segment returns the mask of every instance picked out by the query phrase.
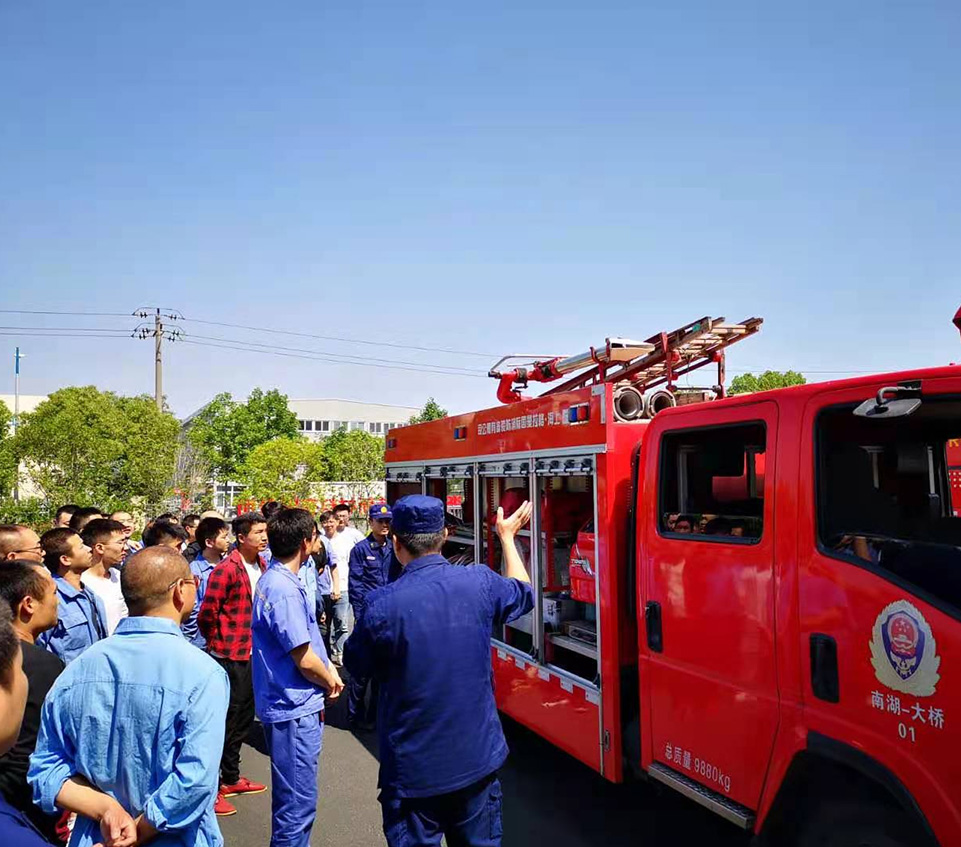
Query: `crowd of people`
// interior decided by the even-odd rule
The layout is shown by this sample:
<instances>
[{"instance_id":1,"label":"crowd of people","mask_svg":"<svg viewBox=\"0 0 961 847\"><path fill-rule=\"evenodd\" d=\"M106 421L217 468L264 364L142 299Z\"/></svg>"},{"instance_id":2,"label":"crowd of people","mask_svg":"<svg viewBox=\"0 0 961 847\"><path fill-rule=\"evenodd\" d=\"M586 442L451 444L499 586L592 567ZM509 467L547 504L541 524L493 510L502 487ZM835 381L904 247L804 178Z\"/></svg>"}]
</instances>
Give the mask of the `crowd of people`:
<instances>
[{"instance_id":1,"label":"crowd of people","mask_svg":"<svg viewBox=\"0 0 961 847\"><path fill-rule=\"evenodd\" d=\"M317 779L327 704L346 689L348 724L359 732L377 727L380 739L380 799L388 845L439 845L442 841L476 846L500 844L500 788L495 774L507 754L491 688L489 635L493 626L529 612L534 602L528 576L512 540L531 515L529 503L496 524L505 552L506 577L483 567L452 566L441 554L451 517L437 498L415 495L369 507L367 536L352 527L348 503L319 515L271 501L228 522L219 513L161 515L147 523L138 542L132 514L68 505L57 510L53 527L41 535L27 526L0 525L0 833L14 844L124 847L141 843L209 847L224 844L216 817L238 814L238 797L268 790L242 772L241 748L256 721L262 726L271 766L271 847L307 847L318 810Z\"/></svg>"}]
</instances>

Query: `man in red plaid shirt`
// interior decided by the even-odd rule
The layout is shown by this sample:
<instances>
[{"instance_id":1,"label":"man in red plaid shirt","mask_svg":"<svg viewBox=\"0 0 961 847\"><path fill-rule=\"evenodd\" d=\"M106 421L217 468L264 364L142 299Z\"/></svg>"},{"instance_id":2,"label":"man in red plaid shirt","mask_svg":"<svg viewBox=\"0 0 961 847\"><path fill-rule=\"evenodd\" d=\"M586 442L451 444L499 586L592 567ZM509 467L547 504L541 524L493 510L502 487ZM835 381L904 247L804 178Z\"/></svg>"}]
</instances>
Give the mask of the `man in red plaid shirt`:
<instances>
[{"instance_id":1,"label":"man in red plaid shirt","mask_svg":"<svg viewBox=\"0 0 961 847\"><path fill-rule=\"evenodd\" d=\"M206 651L226 670L230 683L230 693L223 752L220 767L221 783L215 807L216 814L222 816L235 814L237 809L225 798L239 795L262 793L267 787L240 775L240 749L254 722L254 698L251 671L252 623L252 597L256 584L267 565L261 553L267 546L267 527L265 519L260 512L249 512L234 519L232 528L237 540L236 548L210 573L205 596L197 618L198 628L206 640Z\"/></svg>"}]
</instances>

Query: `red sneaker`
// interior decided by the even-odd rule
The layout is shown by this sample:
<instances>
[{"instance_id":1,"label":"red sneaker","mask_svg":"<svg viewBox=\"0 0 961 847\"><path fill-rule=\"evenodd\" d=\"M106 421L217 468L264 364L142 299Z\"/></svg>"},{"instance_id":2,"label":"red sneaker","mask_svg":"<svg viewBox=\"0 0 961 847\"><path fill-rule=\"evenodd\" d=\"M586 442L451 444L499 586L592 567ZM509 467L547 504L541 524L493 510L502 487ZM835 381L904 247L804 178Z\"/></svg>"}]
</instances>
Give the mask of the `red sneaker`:
<instances>
[{"instance_id":1,"label":"red sneaker","mask_svg":"<svg viewBox=\"0 0 961 847\"><path fill-rule=\"evenodd\" d=\"M236 783L229 785L220 785L220 792L223 797L231 797L239 795L255 794L264 793L267 789L266 785L254 782L245 777L241 776Z\"/></svg>"},{"instance_id":2,"label":"red sneaker","mask_svg":"<svg viewBox=\"0 0 961 847\"><path fill-rule=\"evenodd\" d=\"M236 808L226 800L222 793L218 793L214 807L215 814L218 816L230 816L236 814L237 812Z\"/></svg>"}]
</instances>

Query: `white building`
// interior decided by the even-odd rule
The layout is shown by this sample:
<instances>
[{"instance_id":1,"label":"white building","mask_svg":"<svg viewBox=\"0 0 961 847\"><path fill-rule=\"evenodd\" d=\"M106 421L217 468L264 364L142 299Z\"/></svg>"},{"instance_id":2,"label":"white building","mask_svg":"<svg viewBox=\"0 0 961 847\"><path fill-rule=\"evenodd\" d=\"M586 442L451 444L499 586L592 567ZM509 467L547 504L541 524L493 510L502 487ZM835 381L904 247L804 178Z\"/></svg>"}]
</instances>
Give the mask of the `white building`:
<instances>
[{"instance_id":1,"label":"white building","mask_svg":"<svg viewBox=\"0 0 961 847\"><path fill-rule=\"evenodd\" d=\"M382 436L391 428L406 424L411 416L419 413L419 408L336 399L288 399L288 407L298 417L298 428L302 434L313 440L319 440L340 429L365 431L376 436Z\"/></svg>"},{"instance_id":2,"label":"white building","mask_svg":"<svg viewBox=\"0 0 961 847\"><path fill-rule=\"evenodd\" d=\"M22 414L34 411L40 403L47 399L47 395L31 395L19 394L19 411ZM4 403L12 414L15 408L16 399L14 394L0 394L0 402Z\"/></svg>"}]
</instances>

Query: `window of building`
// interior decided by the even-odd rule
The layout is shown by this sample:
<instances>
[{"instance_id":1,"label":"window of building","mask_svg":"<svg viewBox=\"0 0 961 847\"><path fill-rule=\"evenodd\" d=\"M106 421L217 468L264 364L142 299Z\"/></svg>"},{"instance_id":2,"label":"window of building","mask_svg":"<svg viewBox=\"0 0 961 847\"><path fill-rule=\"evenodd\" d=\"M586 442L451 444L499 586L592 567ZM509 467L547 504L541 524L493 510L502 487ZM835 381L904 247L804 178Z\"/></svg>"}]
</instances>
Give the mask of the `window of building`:
<instances>
[{"instance_id":1,"label":"window of building","mask_svg":"<svg viewBox=\"0 0 961 847\"><path fill-rule=\"evenodd\" d=\"M351 421L349 427L350 431L356 431L364 429L364 421Z\"/></svg>"},{"instance_id":2,"label":"window of building","mask_svg":"<svg viewBox=\"0 0 961 847\"><path fill-rule=\"evenodd\" d=\"M298 430L303 431L305 430L305 421L303 420L298 420Z\"/></svg>"},{"instance_id":3,"label":"window of building","mask_svg":"<svg viewBox=\"0 0 961 847\"><path fill-rule=\"evenodd\" d=\"M660 531L670 537L697 536L699 540L721 540L738 543L749 543L760 539L763 526L765 427L761 422L665 433L661 444Z\"/></svg>"},{"instance_id":4,"label":"window of building","mask_svg":"<svg viewBox=\"0 0 961 847\"><path fill-rule=\"evenodd\" d=\"M304 430L307 431L313 431L313 427L314 423L313 420L308 420L304 421L304 425L305 423Z\"/></svg>"}]
</instances>

